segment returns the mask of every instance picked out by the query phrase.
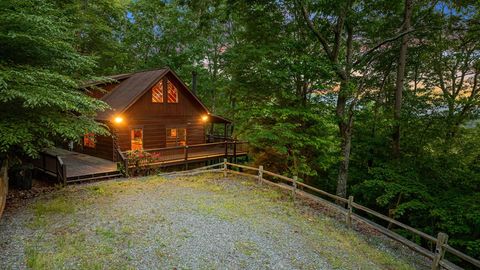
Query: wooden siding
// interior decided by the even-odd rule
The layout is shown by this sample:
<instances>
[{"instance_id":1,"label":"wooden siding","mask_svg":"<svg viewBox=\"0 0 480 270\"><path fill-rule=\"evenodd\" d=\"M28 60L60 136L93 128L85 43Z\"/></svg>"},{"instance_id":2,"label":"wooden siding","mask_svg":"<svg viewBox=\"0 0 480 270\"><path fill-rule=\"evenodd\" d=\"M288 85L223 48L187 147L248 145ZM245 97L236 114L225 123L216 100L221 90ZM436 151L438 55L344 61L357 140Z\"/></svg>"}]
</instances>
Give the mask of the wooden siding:
<instances>
[{"instance_id":1,"label":"wooden siding","mask_svg":"<svg viewBox=\"0 0 480 270\"><path fill-rule=\"evenodd\" d=\"M187 128L187 145L200 144L205 143L205 125L201 119L202 115L206 114L202 107L189 95L185 92L187 91L175 77L168 73L165 77L178 88L178 103L168 103L164 97L164 103L152 103L152 93L151 89L143 95L122 115L125 122L115 126L115 132L119 146L122 151L126 151L131 149L131 129L136 127L143 128L143 143L144 149L162 148L166 147L166 128ZM163 96L166 97L166 92Z\"/></svg>"},{"instance_id":2,"label":"wooden siding","mask_svg":"<svg viewBox=\"0 0 480 270\"><path fill-rule=\"evenodd\" d=\"M152 93L151 89L146 92L123 114L133 119L157 119L161 117L165 119L164 117L174 117L183 116L192 117L197 116L201 119L201 115L207 113L194 98L187 94L188 89L183 88L181 84L177 81L175 77L168 73L165 77L171 82L173 83L178 90L178 103L167 103L166 100L167 95L164 91L164 103L152 103Z\"/></svg>"},{"instance_id":3,"label":"wooden siding","mask_svg":"<svg viewBox=\"0 0 480 270\"><path fill-rule=\"evenodd\" d=\"M187 145L200 144L205 143L205 132L204 125L199 118L195 116L193 117L181 117L169 118L164 120L158 119L152 119L134 120L126 121L117 127L115 131L117 137L117 141L121 151L127 151L131 149L131 129L136 127L143 128L143 141L144 149L162 148L166 147L166 128L187 128ZM129 119L127 115L125 118Z\"/></svg>"},{"instance_id":4,"label":"wooden siding","mask_svg":"<svg viewBox=\"0 0 480 270\"><path fill-rule=\"evenodd\" d=\"M83 138L79 145L75 148L75 151L109 160L113 160L113 155L114 151L113 144L113 138L110 136L96 136L95 139L96 139L96 143L95 148L85 147L83 147Z\"/></svg>"},{"instance_id":5,"label":"wooden siding","mask_svg":"<svg viewBox=\"0 0 480 270\"><path fill-rule=\"evenodd\" d=\"M161 79L172 83L178 89L178 103L167 103L167 87L164 87L164 103L153 103L151 88L142 95L122 114L123 122L118 124L111 123L112 132L116 137L117 143L121 151L126 151L131 150L131 128L143 128L143 147L145 150L166 147L166 134L167 128L186 128L187 138L187 145L202 144L206 142L205 137L205 124L202 120L202 116L207 113L202 104L198 102L172 73L168 73ZM113 139L106 140L99 138L95 149L84 148L82 151L84 153L111 160L113 155ZM106 90L111 91L117 84L105 85ZM93 97L101 98L100 94L92 92Z\"/></svg>"}]
</instances>

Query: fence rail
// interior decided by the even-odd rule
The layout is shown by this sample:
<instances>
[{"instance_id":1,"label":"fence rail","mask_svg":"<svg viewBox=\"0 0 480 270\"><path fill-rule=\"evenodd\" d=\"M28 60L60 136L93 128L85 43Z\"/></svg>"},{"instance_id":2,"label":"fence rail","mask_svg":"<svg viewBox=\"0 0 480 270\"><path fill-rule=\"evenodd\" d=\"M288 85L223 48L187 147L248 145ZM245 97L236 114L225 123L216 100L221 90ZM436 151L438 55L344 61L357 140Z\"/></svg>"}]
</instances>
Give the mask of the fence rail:
<instances>
[{"instance_id":1,"label":"fence rail","mask_svg":"<svg viewBox=\"0 0 480 270\"><path fill-rule=\"evenodd\" d=\"M292 178L264 170L263 166L253 167L228 162L224 158L224 162L208 166L185 172L177 172L174 174L194 174L208 172L223 172L225 177L228 173L256 178L260 182L291 191L294 199L296 195L300 195L329 204L339 210L345 217L347 225L351 229L353 219L371 226L381 233L405 245L415 251L432 260L431 269L435 270L443 268L450 269L462 269L444 258L445 253L449 253L476 267L480 267L480 261L448 245L448 236L444 233L440 232L436 238L432 236L359 204L355 203L352 195L347 199L327 192L303 183L297 181L297 176ZM426 240L435 244L435 249L433 252L424 248L413 242L399 235L393 231L353 212L354 209L359 210L372 215L387 222L392 223ZM305 191L308 190L325 196L336 201L346 204L346 209L340 206L327 201L316 195ZM287 182L289 184L282 184L273 182L265 178L264 174ZM254 174L233 170L233 166L242 170L257 172ZM212 169L210 168L223 167L219 169ZM296 188L301 186L303 190Z\"/></svg>"}]
</instances>

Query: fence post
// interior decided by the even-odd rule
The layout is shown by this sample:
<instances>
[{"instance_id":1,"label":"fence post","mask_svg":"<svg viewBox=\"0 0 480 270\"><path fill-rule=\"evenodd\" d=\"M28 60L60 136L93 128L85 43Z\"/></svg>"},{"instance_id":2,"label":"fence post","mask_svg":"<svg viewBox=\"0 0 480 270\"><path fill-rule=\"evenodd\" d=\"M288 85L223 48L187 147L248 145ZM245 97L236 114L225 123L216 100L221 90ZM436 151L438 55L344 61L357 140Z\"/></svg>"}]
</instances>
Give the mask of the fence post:
<instances>
[{"instance_id":1,"label":"fence post","mask_svg":"<svg viewBox=\"0 0 480 270\"><path fill-rule=\"evenodd\" d=\"M227 177L227 158L224 158L223 165L223 171L224 177Z\"/></svg>"},{"instance_id":2,"label":"fence post","mask_svg":"<svg viewBox=\"0 0 480 270\"><path fill-rule=\"evenodd\" d=\"M440 269L439 264L442 259L443 259L445 252L445 246L448 240L448 235L444 233L440 232L437 236L436 246L435 251L435 255L432 261L432 268L430 269L435 270Z\"/></svg>"},{"instance_id":3,"label":"fence post","mask_svg":"<svg viewBox=\"0 0 480 270\"><path fill-rule=\"evenodd\" d=\"M224 141L225 145L225 158L229 157L228 156L228 141L226 140Z\"/></svg>"},{"instance_id":4,"label":"fence post","mask_svg":"<svg viewBox=\"0 0 480 270\"><path fill-rule=\"evenodd\" d=\"M63 185L66 185L67 183L67 165L65 164L61 165L63 166L62 171Z\"/></svg>"},{"instance_id":5,"label":"fence post","mask_svg":"<svg viewBox=\"0 0 480 270\"><path fill-rule=\"evenodd\" d=\"M298 176L293 176L293 181L292 196L294 201L295 201L296 193L297 186Z\"/></svg>"},{"instance_id":6,"label":"fence post","mask_svg":"<svg viewBox=\"0 0 480 270\"><path fill-rule=\"evenodd\" d=\"M346 222L348 227L351 228L352 228L352 214L353 210L352 205L354 197L353 196L349 196L348 200L347 211Z\"/></svg>"},{"instance_id":7,"label":"fence post","mask_svg":"<svg viewBox=\"0 0 480 270\"><path fill-rule=\"evenodd\" d=\"M259 167L258 176L258 180L259 184L261 184L263 179L263 165L260 165Z\"/></svg>"}]
</instances>

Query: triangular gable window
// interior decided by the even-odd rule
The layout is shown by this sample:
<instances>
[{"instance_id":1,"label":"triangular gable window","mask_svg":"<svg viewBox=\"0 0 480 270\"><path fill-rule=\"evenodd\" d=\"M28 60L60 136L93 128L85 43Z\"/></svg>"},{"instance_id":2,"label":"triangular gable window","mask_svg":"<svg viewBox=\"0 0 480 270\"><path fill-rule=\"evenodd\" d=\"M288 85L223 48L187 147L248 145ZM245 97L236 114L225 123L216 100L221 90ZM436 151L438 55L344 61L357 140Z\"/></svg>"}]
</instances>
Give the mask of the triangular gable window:
<instances>
[{"instance_id":1,"label":"triangular gable window","mask_svg":"<svg viewBox=\"0 0 480 270\"><path fill-rule=\"evenodd\" d=\"M155 103L163 103L163 80L160 80L156 85L152 87L152 102Z\"/></svg>"},{"instance_id":2,"label":"triangular gable window","mask_svg":"<svg viewBox=\"0 0 480 270\"><path fill-rule=\"evenodd\" d=\"M167 102L170 103L178 103L178 91L174 84L168 80L167 83L167 97L168 95Z\"/></svg>"}]
</instances>

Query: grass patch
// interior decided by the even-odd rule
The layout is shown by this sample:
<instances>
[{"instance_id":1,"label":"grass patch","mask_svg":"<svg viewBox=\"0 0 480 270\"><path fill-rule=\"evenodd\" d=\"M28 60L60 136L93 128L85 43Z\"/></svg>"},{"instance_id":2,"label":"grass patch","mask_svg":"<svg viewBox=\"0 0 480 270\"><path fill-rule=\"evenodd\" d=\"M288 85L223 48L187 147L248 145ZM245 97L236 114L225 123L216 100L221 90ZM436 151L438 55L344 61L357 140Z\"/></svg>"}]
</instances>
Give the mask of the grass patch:
<instances>
[{"instance_id":1,"label":"grass patch","mask_svg":"<svg viewBox=\"0 0 480 270\"><path fill-rule=\"evenodd\" d=\"M40 201L36 202L34 206L33 205L34 212L36 216L43 216L53 214L70 214L74 212L75 208L73 203L68 201L65 197L61 196L47 201Z\"/></svg>"},{"instance_id":2,"label":"grass patch","mask_svg":"<svg viewBox=\"0 0 480 270\"><path fill-rule=\"evenodd\" d=\"M258 247L256 243L251 241L236 241L234 245L236 251L237 251L249 257L254 255L258 253L259 251Z\"/></svg>"}]
</instances>

